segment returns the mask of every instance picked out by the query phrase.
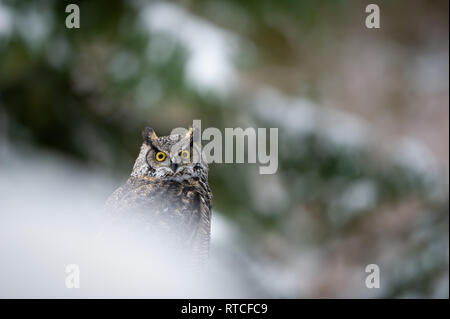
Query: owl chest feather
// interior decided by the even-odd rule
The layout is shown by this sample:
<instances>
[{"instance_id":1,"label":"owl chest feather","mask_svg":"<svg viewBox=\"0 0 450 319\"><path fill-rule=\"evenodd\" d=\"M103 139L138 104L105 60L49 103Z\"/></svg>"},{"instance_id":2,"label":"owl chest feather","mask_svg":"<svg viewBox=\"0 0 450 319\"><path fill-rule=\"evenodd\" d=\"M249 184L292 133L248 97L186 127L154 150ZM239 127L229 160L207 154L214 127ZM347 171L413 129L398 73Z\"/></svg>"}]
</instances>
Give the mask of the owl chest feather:
<instances>
[{"instance_id":1,"label":"owl chest feather","mask_svg":"<svg viewBox=\"0 0 450 319\"><path fill-rule=\"evenodd\" d=\"M124 186L120 188L113 194L108 202L107 206L117 212L127 214L130 218L139 219L142 224L153 230L176 234L178 237L182 234L183 240L196 237L198 232L203 233L203 236L209 237L211 200L209 187L206 183L199 179L172 180L168 179L161 179L153 177L131 177Z\"/></svg>"}]
</instances>

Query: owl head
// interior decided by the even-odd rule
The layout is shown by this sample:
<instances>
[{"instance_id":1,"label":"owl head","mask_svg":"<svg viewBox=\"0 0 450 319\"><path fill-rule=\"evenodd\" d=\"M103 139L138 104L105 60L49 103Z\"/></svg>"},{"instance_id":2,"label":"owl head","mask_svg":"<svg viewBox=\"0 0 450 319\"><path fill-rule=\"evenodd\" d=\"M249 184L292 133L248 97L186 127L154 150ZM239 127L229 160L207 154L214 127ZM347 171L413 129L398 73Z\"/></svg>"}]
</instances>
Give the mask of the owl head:
<instances>
[{"instance_id":1,"label":"owl head","mask_svg":"<svg viewBox=\"0 0 450 319\"><path fill-rule=\"evenodd\" d=\"M158 137L152 128L147 127L142 131L143 143L139 155L134 165L131 176L149 176L174 179L186 179L198 177L202 177L207 178L208 166L201 153L201 149L194 141L194 130L191 128L183 134L174 134L166 136Z\"/></svg>"}]
</instances>

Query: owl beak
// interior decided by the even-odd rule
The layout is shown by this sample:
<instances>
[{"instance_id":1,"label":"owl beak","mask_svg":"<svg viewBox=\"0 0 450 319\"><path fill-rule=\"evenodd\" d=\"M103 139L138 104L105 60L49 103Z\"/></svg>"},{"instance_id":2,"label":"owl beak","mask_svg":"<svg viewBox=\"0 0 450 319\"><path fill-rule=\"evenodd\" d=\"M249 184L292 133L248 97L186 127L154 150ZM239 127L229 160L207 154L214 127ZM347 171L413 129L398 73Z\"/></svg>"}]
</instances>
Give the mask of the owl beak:
<instances>
[{"instance_id":1,"label":"owl beak","mask_svg":"<svg viewBox=\"0 0 450 319\"><path fill-rule=\"evenodd\" d=\"M171 162L170 167L174 173L175 173L179 165L177 164L179 163Z\"/></svg>"}]
</instances>

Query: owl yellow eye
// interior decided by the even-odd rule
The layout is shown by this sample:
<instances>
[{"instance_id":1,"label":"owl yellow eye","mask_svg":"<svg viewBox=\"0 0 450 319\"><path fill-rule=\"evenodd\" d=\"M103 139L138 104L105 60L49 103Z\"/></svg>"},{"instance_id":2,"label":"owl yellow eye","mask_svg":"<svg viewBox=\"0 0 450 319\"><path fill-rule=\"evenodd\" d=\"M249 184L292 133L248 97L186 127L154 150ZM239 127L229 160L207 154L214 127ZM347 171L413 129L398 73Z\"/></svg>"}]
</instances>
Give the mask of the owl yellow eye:
<instances>
[{"instance_id":1,"label":"owl yellow eye","mask_svg":"<svg viewBox=\"0 0 450 319\"><path fill-rule=\"evenodd\" d=\"M189 159L190 154L188 150L184 150L182 151L181 151L179 155L184 159Z\"/></svg>"},{"instance_id":2,"label":"owl yellow eye","mask_svg":"<svg viewBox=\"0 0 450 319\"><path fill-rule=\"evenodd\" d=\"M164 161L166 157L166 154L163 152L157 152L155 156L156 160L160 162Z\"/></svg>"}]
</instances>

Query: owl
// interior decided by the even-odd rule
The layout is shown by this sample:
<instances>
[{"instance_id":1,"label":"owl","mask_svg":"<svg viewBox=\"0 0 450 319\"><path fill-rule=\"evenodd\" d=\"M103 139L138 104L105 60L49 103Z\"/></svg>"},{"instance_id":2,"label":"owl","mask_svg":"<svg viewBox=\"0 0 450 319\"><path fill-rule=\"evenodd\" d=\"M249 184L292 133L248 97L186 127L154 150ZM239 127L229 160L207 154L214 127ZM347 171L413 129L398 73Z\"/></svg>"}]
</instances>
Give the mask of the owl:
<instances>
[{"instance_id":1,"label":"owl","mask_svg":"<svg viewBox=\"0 0 450 319\"><path fill-rule=\"evenodd\" d=\"M153 234L153 238L161 238L162 243L169 237L175 248L187 252L195 259L204 262L208 257L210 237L212 194L208 182L208 166L199 148L193 141L194 136L192 128L188 130L186 134L174 134L167 136L158 137L152 128L147 127L142 131L143 142L130 176L124 185L118 188L108 199L105 204L105 209L115 216L121 216L122 220L134 221L134 224Z\"/></svg>"}]
</instances>

